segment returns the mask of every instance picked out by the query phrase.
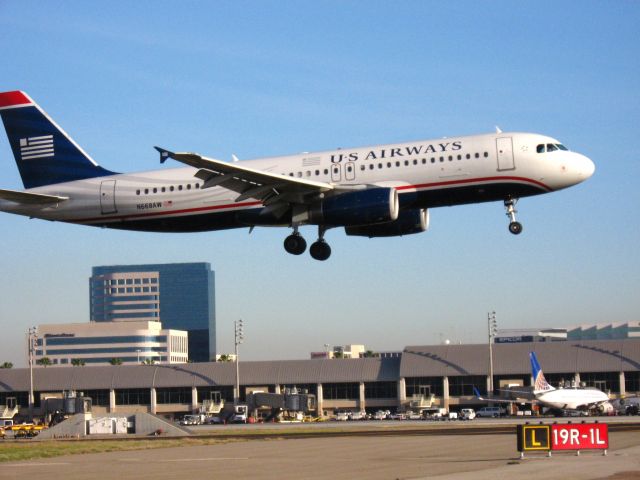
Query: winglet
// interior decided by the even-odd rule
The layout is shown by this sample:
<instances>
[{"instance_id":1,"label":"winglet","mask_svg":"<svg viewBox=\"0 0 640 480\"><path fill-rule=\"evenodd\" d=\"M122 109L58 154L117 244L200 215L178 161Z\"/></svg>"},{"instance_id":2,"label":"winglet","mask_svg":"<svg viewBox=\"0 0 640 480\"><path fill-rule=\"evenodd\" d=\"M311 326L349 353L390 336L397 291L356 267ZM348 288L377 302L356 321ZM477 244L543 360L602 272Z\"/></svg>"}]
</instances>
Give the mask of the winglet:
<instances>
[{"instance_id":1,"label":"winglet","mask_svg":"<svg viewBox=\"0 0 640 480\"><path fill-rule=\"evenodd\" d=\"M163 163L169 158L173 158L174 152L172 152L157 146L153 146L160 154L160 162Z\"/></svg>"}]
</instances>

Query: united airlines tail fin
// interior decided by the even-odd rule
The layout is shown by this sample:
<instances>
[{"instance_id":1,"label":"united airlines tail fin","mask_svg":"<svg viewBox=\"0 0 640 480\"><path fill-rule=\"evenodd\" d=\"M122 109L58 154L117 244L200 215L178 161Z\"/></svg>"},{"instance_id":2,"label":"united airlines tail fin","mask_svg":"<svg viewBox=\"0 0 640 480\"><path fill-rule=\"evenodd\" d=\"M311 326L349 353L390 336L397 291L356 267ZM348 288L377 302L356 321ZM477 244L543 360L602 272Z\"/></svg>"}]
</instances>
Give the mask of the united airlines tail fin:
<instances>
[{"instance_id":1,"label":"united airlines tail fin","mask_svg":"<svg viewBox=\"0 0 640 480\"><path fill-rule=\"evenodd\" d=\"M532 369L532 373L534 381L534 394L542 392L550 391L554 389L546 380L536 356L534 352L530 352L530 360Z\"/></svg>"},{"instance_id":2,"label":"united airlines tail fin","mask_svg":"<svg viewBox=\"0 0 640 480\"><path fill-rule=\"evenodd\" d=\"M0 113L25 189L65 182L115 174L98 165L26 94L20 91L0 92Z\"/></svg>"}]
</instances>

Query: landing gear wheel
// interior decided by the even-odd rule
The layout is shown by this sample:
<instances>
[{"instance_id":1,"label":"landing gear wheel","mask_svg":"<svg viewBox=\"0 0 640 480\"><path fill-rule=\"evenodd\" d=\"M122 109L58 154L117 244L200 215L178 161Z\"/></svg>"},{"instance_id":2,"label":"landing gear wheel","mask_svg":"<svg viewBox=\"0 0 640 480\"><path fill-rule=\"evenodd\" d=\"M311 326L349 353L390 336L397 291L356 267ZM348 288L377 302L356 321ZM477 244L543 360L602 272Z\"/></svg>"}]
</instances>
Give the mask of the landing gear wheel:
<instances>
[{"instance_id":1,"label":"landing gear wheel","mask_svg":"<svg viewBox=\"0 0 640 480\"><path fill-rule=\"evenodd\" d=\"M522 232L523 228L522 224L516 221L509 223L509 227L508 227L510 232L515 235L519 235Z\"/></svg>"},{"instance_id":2,"label":"landing gear wheel","mask_svg":"<svg viewBox=\"0 0 640 480\"><path fill-rule=\"evenodd\" d=\"M331 253L331 249L329 245L323 240L318 240L311 245L310 250L310 254L315 260L324 261L330 257Z\"/></svg>"},{"instance_id":3,"label":"landing gear wheel","mask_svg":"<svg viewBox=\"0 0 640 480\"><path fill-rule=\"evenodd\" d=\"M285 238L284 243L284 247L287 252L294 255L301 255L306 249L307 244L304 238L298 233L294 233Z\"/></svg>"}]
</instances>

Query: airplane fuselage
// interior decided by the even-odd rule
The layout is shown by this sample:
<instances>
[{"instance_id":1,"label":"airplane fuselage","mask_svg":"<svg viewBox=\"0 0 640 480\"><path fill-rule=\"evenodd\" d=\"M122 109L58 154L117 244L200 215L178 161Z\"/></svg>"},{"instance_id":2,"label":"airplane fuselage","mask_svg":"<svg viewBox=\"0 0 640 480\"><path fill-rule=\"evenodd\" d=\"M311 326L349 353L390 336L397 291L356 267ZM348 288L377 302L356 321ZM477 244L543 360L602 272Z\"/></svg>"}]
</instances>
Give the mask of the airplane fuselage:
<instances>
[{"instance_id":1,"label":"airplane fuselage","mask_svg":"<svg viewBox=\"0 0 640 480\"><path fill-rule=\"evenodd\" d=\"M564 389L558 389L536 395L536 400L546 407L558 410L586 410L594 407L608 401L609 398L607 394L597 389L581 388L566 388Z\"/></svg>"},{"instance_id":2,"label":"airplane fuselage","mask_svg":"<svg viewBox=\"0 0 640 480\"><path fill-rule=\"evenodd\" d=\"M594 172L593 163L583 155L557 148L540 151L540 145L562 145L557 140L536 133L501 133L430 140L310 153L242 161L237 164L261 171L348 188L379 186L397 190L401 210L429 208L525 197L559 190L584 181ZM198 168L182 167L127 174L116 174L54 184L26 190L30 192L70 198L64 202L37 207L0 200L0 210L44 219L104 227L145 231L184 232L214 230L260 225L292 225L291 215L276 218L261 214L264 207L261 201L251 198L237 200L239 194L221 186L203 188L204 181L194 176Z\"/></svg>"}]
</instances>

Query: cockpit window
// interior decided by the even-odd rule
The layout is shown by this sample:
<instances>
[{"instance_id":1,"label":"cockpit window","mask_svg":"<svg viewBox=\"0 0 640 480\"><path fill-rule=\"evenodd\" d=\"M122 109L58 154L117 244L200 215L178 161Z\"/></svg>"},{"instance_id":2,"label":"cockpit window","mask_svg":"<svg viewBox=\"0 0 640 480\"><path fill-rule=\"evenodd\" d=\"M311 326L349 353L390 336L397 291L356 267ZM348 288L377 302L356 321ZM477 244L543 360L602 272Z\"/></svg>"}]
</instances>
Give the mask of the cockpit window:
<instances>
[{"instance_id":1,"label":"cockpit window","mask_svg":"<svg viewBox=\"0 0 640 480\"><path fill-rule=\"evenodd\" d=\"M548 143L550 144L538 144L536 148L537 153L541 153L557 151L557 150L568 151L568 148L561 144L552 144Z\"/></svg>"}]
</instances>

